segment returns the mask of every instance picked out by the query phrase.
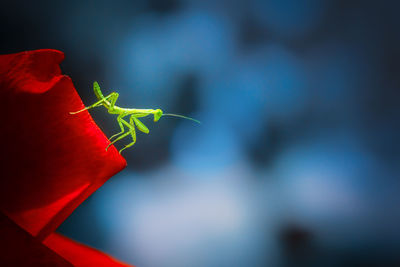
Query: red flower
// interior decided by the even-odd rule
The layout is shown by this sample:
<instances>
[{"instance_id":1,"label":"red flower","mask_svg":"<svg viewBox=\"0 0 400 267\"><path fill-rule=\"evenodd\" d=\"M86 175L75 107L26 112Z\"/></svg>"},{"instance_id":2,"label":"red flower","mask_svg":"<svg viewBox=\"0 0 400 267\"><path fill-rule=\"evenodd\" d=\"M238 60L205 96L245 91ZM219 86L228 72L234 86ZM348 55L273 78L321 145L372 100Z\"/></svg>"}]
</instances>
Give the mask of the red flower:
<instances>
[{"instance_id":1,"label":"red flower","mask_svg":"<svg viewBox=\"0 0 400 267\"><path fill-rule=\"evenodd\" d=\"M76 207L103 184L108 179L127 165L124 159L113 146L106 152L107 139L94 122L87 111L75 116L68 113L84 107L69 77L62 75L59 66L64 57L62 52L54 50L38 50L0 56L0 120L2 124L0 135L2 143L0 157L0 229L1 239L0 265L29 266L124 266L106 255L54 233L56 229L72 212Z\"/></svg>"}]
</instances>

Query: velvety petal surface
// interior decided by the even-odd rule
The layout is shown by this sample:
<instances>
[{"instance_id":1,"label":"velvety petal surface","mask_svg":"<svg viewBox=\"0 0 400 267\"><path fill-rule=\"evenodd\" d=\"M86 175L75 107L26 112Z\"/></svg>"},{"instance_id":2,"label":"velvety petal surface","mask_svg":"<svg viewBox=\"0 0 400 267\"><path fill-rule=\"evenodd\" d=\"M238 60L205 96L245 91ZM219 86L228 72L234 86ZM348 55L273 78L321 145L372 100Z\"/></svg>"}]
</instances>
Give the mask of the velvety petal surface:
<instances>
[{"instance_id":1,"label":"velvety petal surface","mask_svg":"<svg viewBox=\"0 0 400 267\"><path fill-rule=\"evenodd\" d=\"M104 150L108 143L107 139L92 119L87 111L72 116L68 112L81 110L84 106L69 77L62 75L59 65L64 58L63 52L45 49L0 56L0 120L2 124L0 135L2 142L0 157L1 176L0 181L0 210L20 226L39 240L43 240L59 226L71 213L76 207L113 175L126 167L126 162L113 146L107 151Z\"/></svg>"},{"instance_id":2,"label":"velvety petal surface","mask_svg":"<svg viewBox=\"0 0 400 267\"><path fill-rule=\"evenodd\" d=\"M89 267L94 266L103 267L127 267L129 266L97 250L84 245L67 238L57 233L52 233L44 242L44 244L62 256L75 266L80 267Z\"/></svg>"},{"instance_id":3,"label":"velvety petal surface","mask_svg":"<svg viewBox=\"0 0 400 267\"><path fill-rule=\"evenodd\" d=\"M36 266L41 267L45 266L60 267L72 267L74 265L40 242L34 237L16 224L9 218L0 212L0 266Z\"/></svg>"}]
</instances>

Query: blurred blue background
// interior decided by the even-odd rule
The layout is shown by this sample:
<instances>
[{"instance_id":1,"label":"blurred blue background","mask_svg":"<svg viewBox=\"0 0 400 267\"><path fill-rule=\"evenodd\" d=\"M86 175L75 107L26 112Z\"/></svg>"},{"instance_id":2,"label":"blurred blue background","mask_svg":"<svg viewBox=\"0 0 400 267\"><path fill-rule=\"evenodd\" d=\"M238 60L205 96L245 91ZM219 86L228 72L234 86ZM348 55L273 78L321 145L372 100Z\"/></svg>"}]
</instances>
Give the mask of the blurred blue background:
<instances>
[{"instance_id":1,"label":"blurred blue background","mask_svg":"<svg viewBox=\"0 0 400 267\"><path fill-rule=\"evenodd\" d=\"M54 48L65 52L66 58L62 65L63 72L71 77L86 105L95 102L91 82L98 80L105 94L115 90L121 94L117 104L123 107L160 108L167 112L191 116L204 122L200 126L188 121L164 117L156 124L150 119L142 121L151 129L149 135L139 133L136 146L123 152L129 166L109 181L78 208L59 229L61 233L106 252L119 259L141 267L313 266L384 266L400 264L400 224L399 136L400 94L399 61L400 57L399 6L393 1L297 0L202 0L75 1L13 1L3 5L0 11L1 54L41 48ZM90 113L108 137L119 131L115 118L100 108ZM128 139L116 145L120 149Z\"/></svg>"}]
</instances>

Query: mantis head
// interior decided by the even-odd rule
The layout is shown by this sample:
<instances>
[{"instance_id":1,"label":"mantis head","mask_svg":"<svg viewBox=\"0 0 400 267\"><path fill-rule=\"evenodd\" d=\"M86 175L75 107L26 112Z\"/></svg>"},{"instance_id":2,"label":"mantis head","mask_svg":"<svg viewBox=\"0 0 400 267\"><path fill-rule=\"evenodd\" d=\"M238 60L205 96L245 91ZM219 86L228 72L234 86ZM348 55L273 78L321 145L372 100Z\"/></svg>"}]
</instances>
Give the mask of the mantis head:
<instances>
[{"instance_id":1,"label":"mantis head","mask_svg":"<svg viewBox=\"0 0 400 267\"><path fill-rule=\"evenodd\" d=\"M162 115L163 117L163 111L160 109L156 109L154 113L153 112L154 116L154 122L157 122L161 117Z\"/></svg>"}]
</instances>

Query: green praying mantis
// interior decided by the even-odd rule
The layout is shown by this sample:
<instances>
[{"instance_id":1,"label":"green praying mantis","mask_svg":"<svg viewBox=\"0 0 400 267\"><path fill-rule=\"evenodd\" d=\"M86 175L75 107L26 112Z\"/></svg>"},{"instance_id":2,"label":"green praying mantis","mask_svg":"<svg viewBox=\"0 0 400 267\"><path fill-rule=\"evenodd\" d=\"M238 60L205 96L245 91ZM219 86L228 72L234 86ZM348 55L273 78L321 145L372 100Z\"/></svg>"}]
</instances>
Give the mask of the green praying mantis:
<instances>
[{"instance_id":1,"label":"green praying mantis","mask_svg":"<svg viewBox=\"0 0 400 267\"><path fill-rule=\"evenodd\" d=\"M92 108L97 107L103 105L107 109L109 114L116 114L118 115L117 119L121 132L115 134L109 138L110 142L106 148L106 152L111 145L129 135L133 136L132 137L132 142L127 145L119 151L119 153L128 148L134 145L136 141L136 132L135 127L142 132L149 134L149 129L137 118L147 117L145 116L154 115L154 122L156 122L163 116L172 116L190 120L200 124L201 122L192 118L180 115L174 114L166 114L160 109L138 109L122 108L115 105L116 102L119 96L118 92L113 92L105 97L101 91L99 84L95 81L93 84L93 89L98 101L92 105L78 111L74 112L70 112L70 114L76 114ZM130 115L129 122L123 118ZM125 126L128 129L125 133ZM117 138L115 140L111 141L113 138Z\"/></svg>"}]
</instances>

